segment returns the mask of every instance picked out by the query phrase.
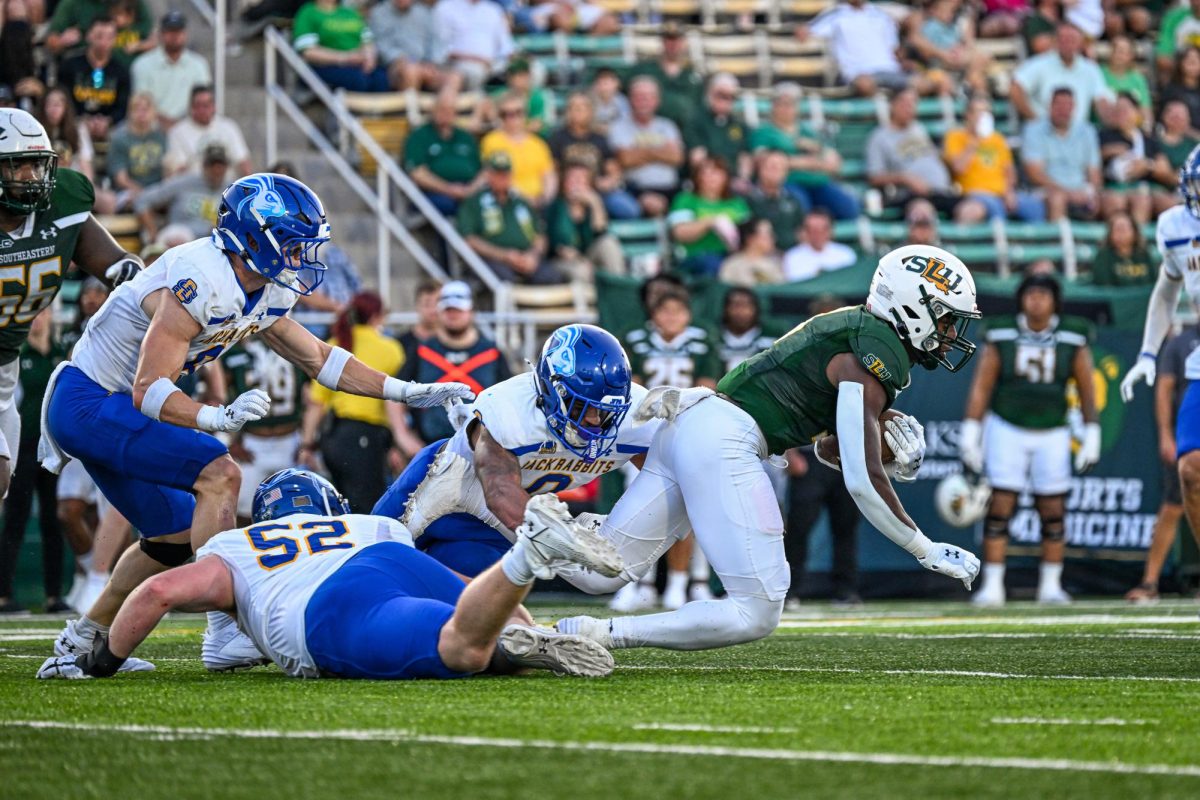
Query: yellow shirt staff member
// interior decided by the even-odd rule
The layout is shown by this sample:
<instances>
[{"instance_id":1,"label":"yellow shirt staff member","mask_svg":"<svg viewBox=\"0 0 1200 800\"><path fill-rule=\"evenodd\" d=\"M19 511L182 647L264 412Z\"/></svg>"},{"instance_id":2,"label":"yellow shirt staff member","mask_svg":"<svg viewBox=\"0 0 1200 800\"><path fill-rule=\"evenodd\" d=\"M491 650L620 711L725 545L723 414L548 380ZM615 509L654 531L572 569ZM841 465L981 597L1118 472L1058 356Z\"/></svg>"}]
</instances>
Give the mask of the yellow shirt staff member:
<instances>
[{"instance_id":1,"label":"yellow shirt staff member","mask_svg":"<svg viewBox=\"0 0 1200 800\"><path fill-rule=\"evenodd\" d=\"M312 467L318 447L334 484L343 491L354 513L369 513L389 484L388 457L403 420L404 408L399 404L332 391L315 383L310 386L309 403L304 416L300 461ZM388 375L398 375L405 362L404 350L398 342L381 332L385 312L381 298L373 292L360 292L339 315L333 327L334 344L344 348L368 365Z\"/></svg>"}]
</instances>

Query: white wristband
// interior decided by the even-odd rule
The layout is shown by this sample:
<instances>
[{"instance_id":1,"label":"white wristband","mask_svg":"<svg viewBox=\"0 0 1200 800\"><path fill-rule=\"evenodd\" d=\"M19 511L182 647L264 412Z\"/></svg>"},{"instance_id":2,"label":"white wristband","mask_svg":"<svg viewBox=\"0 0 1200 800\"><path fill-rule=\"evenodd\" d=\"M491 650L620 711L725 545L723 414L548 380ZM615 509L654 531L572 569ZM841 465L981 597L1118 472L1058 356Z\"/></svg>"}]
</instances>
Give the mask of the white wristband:
<instances>
[{"instance_id":1,"label":"white wristband","mask_svg":"<svg viewBox=\"0 0 1200 800\"><path fill-rule=\"evenodd\" d=\"M316 378L317 383L333 391L337 391L340 379L345 366L353 356L350 352L340 347L333 347Z\"/></svg>"},{"instance_id":2,"label":"white wristband","mask_svg":"<svg viewBox=\"0 0 1200 800\"><path fill-rule=\"evenodd\" d=\"M141 413L156 421L160 419L161 410L167 399L173 394L182 391L173 382L163 376L152 383L145 393L140 408Z\"/></svg>"},{"instance_id":3,"label":"white wristband","mask_svg":"<svg viewBox=\"0 0 1200 800\"><path fill-rule=\"evenodd\" d=\"M213 406L203 405L197 413L196 422L196 427L201 430L208 432L220 432L225 430L225 406Z\"/></svg>"},{"instance_id":4,"label":"white wristband","mask_svg":"<svg viewBox=\"0 0 1200 800\"><path fill-rule=\"evenodd\" d=\"M383 398L389 400L397 402L405 402L405 400L410 383L393 377L386 377L383 386Z\"/></svg>"}]
</instances>

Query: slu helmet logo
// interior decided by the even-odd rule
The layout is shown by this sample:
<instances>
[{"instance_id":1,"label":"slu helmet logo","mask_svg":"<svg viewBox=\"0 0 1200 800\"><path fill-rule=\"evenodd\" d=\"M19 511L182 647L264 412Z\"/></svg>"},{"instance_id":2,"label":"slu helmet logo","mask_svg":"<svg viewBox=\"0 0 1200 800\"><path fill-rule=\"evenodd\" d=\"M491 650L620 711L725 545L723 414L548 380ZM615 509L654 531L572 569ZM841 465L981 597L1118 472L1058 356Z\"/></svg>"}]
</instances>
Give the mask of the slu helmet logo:
<instances>
[{"instance_id":1,"label":"slu helmet logo","mask_svg":"<svg viewBox=\"0 0 1200 800\"><path fill-rule=\"evenodd\" d=\"M572 325L560 329L556 331L546 354L547 360L553 374L565 377L573 376L576 372L576 364L575 345L578 341L582 332L580 326Z\"/></svg>"},{"instance_id":2,"label":"slu helmet logo","mask_svg":"<svg viewBox=\"0 0 1200 800\"><path fill-rule=\"evenodd\" d=\"M263 176L255 176L243 180L242 186L251 191L238 204L236 211L237 216L244 217L244 211L247 206L262 220L286 215L287 209L282 198L274 186L274 182L271 178Z\"/></svg>"},{"instance_id":3,"label":"slu helmet logo","mask_svg":"<svg viewBox=\"0 0 1200 800\"><path fill-rule=\"evenodd\" d=\"M962 280L962 276L953 271L940 259L915 256L904 261L904 268L910 272L919 273L922 278L931 284L944 295L959 294L958 288Z\"/></svg>"}]
</instances>

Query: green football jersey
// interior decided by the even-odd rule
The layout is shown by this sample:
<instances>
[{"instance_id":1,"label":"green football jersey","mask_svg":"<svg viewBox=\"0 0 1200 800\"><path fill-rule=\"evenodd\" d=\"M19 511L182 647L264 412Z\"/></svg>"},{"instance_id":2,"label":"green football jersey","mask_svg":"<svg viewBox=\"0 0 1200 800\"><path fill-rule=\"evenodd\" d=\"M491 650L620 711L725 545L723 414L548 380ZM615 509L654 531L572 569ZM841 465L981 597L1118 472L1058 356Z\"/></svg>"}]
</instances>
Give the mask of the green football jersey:
<instances>
[{"instance_id":1,"label":"green football jersey","mask_svg":"<svg viewBox=\"0 0 1200 800\"><path fill-rule=\"evenodd\" d=\"M1077 349L1090 345L1094 338L1094 327L1087 320L1074 317L1053 317L1046 330L1034 332L1026 327L1023 315L990 318L986 325L985 340L997 348L1002 366L992 398L991 410L1007 422L1020 427L1041 430L1065 425L1068 407L1066 391Z\"/></svg>"},{"instance_id":2,"label":"green football jersey","mask_svg":"<svg viewBox=\"0 0 1200 800\"><path fill-rule=\"evenodd\" d=\"M94 205L94 189L86 176L71 170L60 167L48 209L27 216L24 225L16 231L0 231L0 364L6 364L17 358L21 346L26 339L31 321L51 303L61 287L63 275L72 262L80 232Z\"/></svg>"},{"instance_id":3,"label":"green football jersey","mask_svg":"<svg viewBox=\"0 0 1200 800\"><path fill-rule=\"evenodd\" d=\"M271 397L271 405L269 415L259 420L247 423L242 430L253 434L258 430L290 424L300 425L303 409L303 389L309 379L300 369L273 351L257 338L250 338L239 343L228 351L221 360L229 379L229 395L231 399L251 389L261 389Z\"/></svg>"},{"instance_id":4,"label":"green football jersey","mask_svg":"<svg viewBox=\"0 0 1200 800\"><path fill-rule=\"evenodd\" d=\"M735 401L755 419L767 440L769 452L779 454L792 447L807 445L823 435L836 431L837 388L827 379L826 369L831 359L839 353L852 353L886 390L888 408L909 382L911 362L903 342L890 325L871 314L861 305L840 309L812 317L775 342L773 346L741 363L720 381L717 389Z\"/></svg>"},{"instance_id":5,"label":"green football jersey","mask_svg":"<svg viewBox=\"0 0 1200 800\"><path fill-rule=\"evenodd\" d=\"M635 329L626 335L625 342L633 373L647 387L670 385L685 388L695 386L700 379L709 378L715 381L721 377L722 369L717 349L708 331L701 327L689 326L678 336L668 342L648 323L644 327Z\"/></svg>"}]
</instances>

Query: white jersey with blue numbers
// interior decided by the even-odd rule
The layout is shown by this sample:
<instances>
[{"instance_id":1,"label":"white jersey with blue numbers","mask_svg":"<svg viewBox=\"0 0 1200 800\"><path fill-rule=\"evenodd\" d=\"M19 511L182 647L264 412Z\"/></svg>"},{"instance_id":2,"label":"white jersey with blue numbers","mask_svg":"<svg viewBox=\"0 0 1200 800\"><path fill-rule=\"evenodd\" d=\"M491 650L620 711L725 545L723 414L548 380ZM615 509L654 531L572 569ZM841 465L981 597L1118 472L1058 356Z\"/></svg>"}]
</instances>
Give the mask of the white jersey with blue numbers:
<instances>
[{"instance_id":1,"label":"white jersey with blue numbers","mask_svg":"<svg viewBox=\"0 0 1200 800\"><path fill-rule=\"evenodd\" d=\"M218 556L229 569L233 579L238 627L287 674L299 677L319 677L319 670L306 648L305 613L311 597L322 584L353 556L376 543L394 541L412 546L412 536L400 522L384 517L355 514L333 517L299 514L217 534L196 552L197 559Z\"/></svg>"},{"instance_id":2,"label":"white jersey with blue numbers","mask_svg":"<svg viewBox=\"0 0 1200 800\"><path fill-rule=\"evenodd\" d=\"M1200 298L1200 220L1189 212L1185 205L1178 205L1171 208L1158 217L1156 231L1157 246L1163 258L1162 267L1167 276L1175 280L1183 280L1188 295L1193 298ZM1196 350L1188 358L1185 365L1187 380L1200 380L1200 350Z\"/></svg>"},{"instance_id":3,"label":"white jersey with blue numbers","mask_svg":"<svg viewBox=\"0 0 1200 800\"><path fill-rule=\"evenodd\" d=\"M529 494L554 493L584 485L604 474L619 468L635 456L647 452L660 421L654 420L635 427L631 413L646 396L648 390L637 384L631 384L631 407L620 425L615 445L608 454L589 463L565 447L551 432L544 414L537 404L538 396L533 372L514 377L488 388L477 397L471 407L474 418L480 420L495 441L517 457L520 465L522 485ZM450 451L473 463L473 454L468 437L470 424L459 430L446 445Z\"/></svg>"},{"instance_id":4,"label":"white jersey with blue numbers","mask_svg":"<svg viewBox=\"0 0 1200 800\"><path fill-rule=\"evenodd\" d=\"M215 359L239 341L268 327L291 309L298 296L296 292L272 282L250 298L242 289L227 255L210 239L199 240L173 248L133 279L117 288L89 323L72 356L72 363L96 383L114 393L131 393L140 353L150 322L142 307L143 301L155 291L168 287L202 330L190 341L183 371L187 375L203 364Z\"/></svg>"}]
</instances>

